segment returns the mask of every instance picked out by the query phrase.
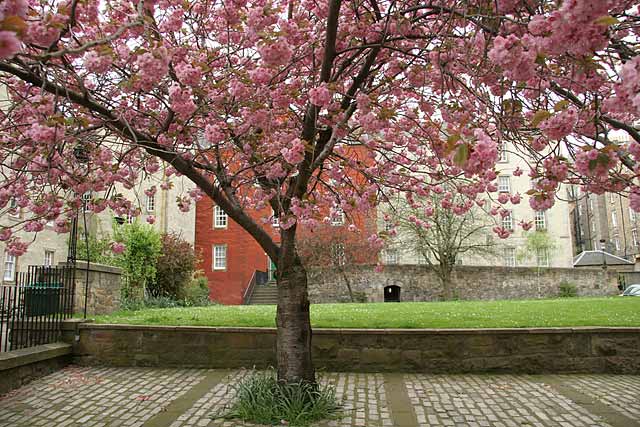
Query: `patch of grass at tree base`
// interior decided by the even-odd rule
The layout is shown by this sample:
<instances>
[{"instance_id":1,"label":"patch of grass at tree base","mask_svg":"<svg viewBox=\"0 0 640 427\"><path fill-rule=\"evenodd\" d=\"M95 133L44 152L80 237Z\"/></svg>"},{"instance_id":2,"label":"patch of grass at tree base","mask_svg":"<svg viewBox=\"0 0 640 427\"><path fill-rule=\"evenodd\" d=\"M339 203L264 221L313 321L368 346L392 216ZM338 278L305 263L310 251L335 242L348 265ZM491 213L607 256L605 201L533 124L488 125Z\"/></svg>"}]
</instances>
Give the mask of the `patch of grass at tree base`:
<instances>
[{"instance_id":1,"label":"patch of grass at tree base","mask_svg":"<svg viewBox=\"0 0 640 427\"><path fill-rule=\"evenodd\" d=\"M271 425L308 426L312 423L317 421L335 418L340 408L333 386L306 383L282 384L277 381L276 374L273 370L263 372L254 372L237 385L235 400L229 409L221 413L212 415L212 418L236 419L253 423Z\"/></svg>"}]
</instances>

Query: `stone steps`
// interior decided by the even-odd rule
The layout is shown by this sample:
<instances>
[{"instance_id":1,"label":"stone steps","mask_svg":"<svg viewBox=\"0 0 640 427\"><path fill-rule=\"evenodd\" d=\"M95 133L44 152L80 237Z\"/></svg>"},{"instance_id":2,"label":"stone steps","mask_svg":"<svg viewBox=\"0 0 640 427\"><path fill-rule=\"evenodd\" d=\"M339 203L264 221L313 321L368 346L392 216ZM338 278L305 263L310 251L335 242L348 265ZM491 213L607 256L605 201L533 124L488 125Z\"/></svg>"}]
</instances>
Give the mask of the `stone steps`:
<instances>
[{"instance_id":1,"label":"stone steps","mask_svg":"<svg viewBox=\"0 0 640 427\"><path fill-rule=\"evenodd\" d=\"M277 288L273 282L270 282L265 285L257 286L255 287L251 296L249 300L249 305L273 305L277 304Z\"/></svg>"}]
</instances>

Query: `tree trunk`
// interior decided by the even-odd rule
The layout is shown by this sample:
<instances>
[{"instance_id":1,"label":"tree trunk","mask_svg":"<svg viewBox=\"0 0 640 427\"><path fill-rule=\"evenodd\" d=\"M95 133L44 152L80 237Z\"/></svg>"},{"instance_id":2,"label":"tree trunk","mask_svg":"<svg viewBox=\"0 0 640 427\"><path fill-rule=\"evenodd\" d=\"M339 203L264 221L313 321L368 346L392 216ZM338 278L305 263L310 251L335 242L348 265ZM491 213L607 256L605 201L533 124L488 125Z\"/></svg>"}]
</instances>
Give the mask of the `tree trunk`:
<instances>
[{"instance_id":1,"label":"tree trunk","mask_svg":"<svg viewBox=\"0 0 640 427\"><path fill-rule=\"evenodd\" d=\"M443 300L448 301L453 300L453 291L451 285L451 274L452 270L449 268L441 267L440 272L438 276L441 282Z\"/></svg>"},{"instance_id":2,"label":"tree trunk","mask_svg":"<svg viewBox=\"0 0 640 427\"><path fill-rule=\"evenodd\" d=\"M284 265L278 269L277 279L278 295L277 315L276 319L277 327L277 368L278 380L284 383L316 382L315 373L311 357L311 342L312 336L307 288L307 274L303 264L294 261L291 265Z\"/></svg>"},{"instance_id":3,"label":"tree trunk","mask_svg":"<svg viewBox=\"0 0 640 427\"><path fill-rule=\"evenodd\" d=\"M340 272L344 280L349 293L351 303L355 302L355 300L351 286L350 281L345 271L342 267L339 267Z\"/></svg>"}]
</instances>

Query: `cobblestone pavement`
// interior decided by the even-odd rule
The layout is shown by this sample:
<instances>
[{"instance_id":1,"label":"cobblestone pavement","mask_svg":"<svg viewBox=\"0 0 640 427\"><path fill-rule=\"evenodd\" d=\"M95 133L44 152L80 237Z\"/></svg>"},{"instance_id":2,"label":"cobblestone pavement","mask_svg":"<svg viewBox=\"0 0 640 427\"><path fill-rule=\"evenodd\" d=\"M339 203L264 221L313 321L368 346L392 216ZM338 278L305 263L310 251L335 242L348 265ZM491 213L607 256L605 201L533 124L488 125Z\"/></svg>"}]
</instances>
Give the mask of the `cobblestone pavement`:
<instances>
[{"instance_id":1,"label":"cobblestone pavement","mask_svg":"<svg viewBox=\"0 0 640 427\"><path fill-rule=\"evenodd\" d=\"M591 397L599 401L630 418L636 420L640 420L640 376L622 375L590 375L576 376L562 375L557 377L562 383L574 388Z\"/></svg>"},{"instance_id":2,"label":"cobblestone pavement","mask_svg":"<svg viewBox=\"0 0 640 427\"><path fill-rule=\"evenodd\" d=\"M640 376L586 375L527 376L507 375L460 375L327 373L322 376L322 383L335 385L337 397L343 402L343 410L336 419L320 423L317 427L415 427L420 426L529 427L640 427ZM245 370L227 371L184 369L102 368L69 367L32 383L0 398L0 427L109 427L230 427L246 425L240 421L217 419L213 417L229 406L235 394L235 385L250 372Z\"/></svg>"}]
</instances>

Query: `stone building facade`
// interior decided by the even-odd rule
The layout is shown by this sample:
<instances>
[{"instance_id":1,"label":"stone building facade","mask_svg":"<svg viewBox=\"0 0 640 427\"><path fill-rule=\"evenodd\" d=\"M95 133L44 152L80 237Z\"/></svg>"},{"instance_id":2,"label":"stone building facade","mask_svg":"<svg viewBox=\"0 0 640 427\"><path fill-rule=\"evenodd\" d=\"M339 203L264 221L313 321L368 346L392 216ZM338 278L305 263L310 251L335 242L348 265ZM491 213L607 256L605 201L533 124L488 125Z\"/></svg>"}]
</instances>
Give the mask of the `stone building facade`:
<instances>
[{"instance_id":1,"label":"stone building facade","mask_svg":"<svg viewBox=\"0 0 640 427\"><path fill-rule=\"evenodd\" d=\"M544 212L536 212L530 206L527 191L531 189L531 179L528 175L529 167L526 161L507 142L501 150L496 169L498 176L498 191L486 200L485 206L499 206L497 199L500 193L507 193L511 195L520 194L522 202L514 205L510 203L504 205L512 214L508 217L492 216L478 208L474 220L485 225L482 238L492 239L493 248L486 253L474 255L464 255L456 259L456 263L462 265L521 267L542 267L565 268L572 267L572 237L570 217L571 206L566 197L566 187L562 187L553 207ZM395 253L390 258L384 250L381 255L383 264L424 264L425 260L411 245L403 244L409 239L399 234L390 241ZM552 249L535 254L524 250L528 235L537 230L546 232ZM499 239L492 231L493 226L501 226L512 231L507 239ZM532 229L526 232L518 225L521 221L533 223ZM378 228L384 230L385 222L380 218ZM383 213L391 211L383 206L380 211ZM519 176L514 172L518 169L523 172Z\"/></svg>"}]
</instances>

